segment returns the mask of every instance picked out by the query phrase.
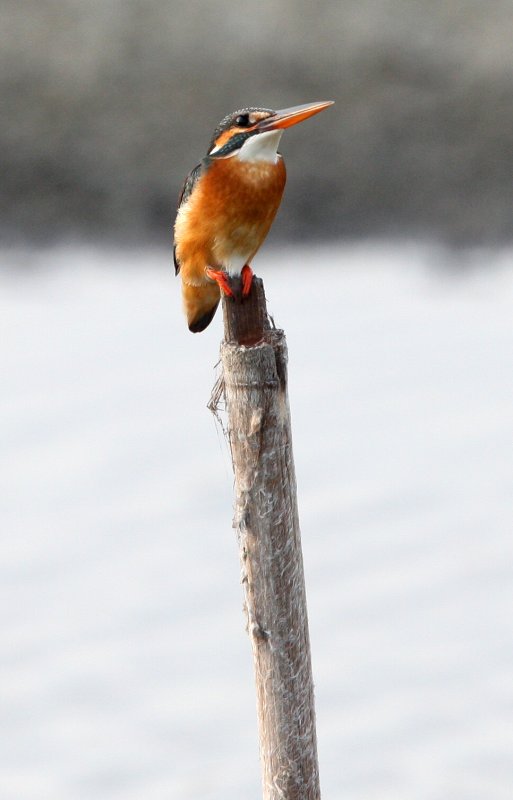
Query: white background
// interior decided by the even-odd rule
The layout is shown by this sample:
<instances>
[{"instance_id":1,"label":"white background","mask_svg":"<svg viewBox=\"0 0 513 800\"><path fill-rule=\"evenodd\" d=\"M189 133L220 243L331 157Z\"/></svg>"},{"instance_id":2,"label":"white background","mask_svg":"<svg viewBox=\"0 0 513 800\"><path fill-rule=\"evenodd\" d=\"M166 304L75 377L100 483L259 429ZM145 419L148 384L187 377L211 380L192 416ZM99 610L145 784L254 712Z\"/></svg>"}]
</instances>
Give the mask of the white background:
<instances>
[{"instance_id":1,"label":"white background","mask_svg":"<svg viewBox=\"0 0 513 800\"><path fill-rule=\"evenodd\" d=\"M261 796L250 645L244 630L237 549L231 525L232 477L226 442L206 406L214 380L221 330L220 316L203 335L187 332L169 252L62 246L39 251L5 250L0 254L0 509L0 795L3 800L233 800ZM265 281L270 311L288 336L290 393L316 689L321 780L324 800L511 800L513 789L513 454L513 277L510 252L449 254L434 246L375 244L265 252L253 266Z\"/></svg>"}]
</instances>

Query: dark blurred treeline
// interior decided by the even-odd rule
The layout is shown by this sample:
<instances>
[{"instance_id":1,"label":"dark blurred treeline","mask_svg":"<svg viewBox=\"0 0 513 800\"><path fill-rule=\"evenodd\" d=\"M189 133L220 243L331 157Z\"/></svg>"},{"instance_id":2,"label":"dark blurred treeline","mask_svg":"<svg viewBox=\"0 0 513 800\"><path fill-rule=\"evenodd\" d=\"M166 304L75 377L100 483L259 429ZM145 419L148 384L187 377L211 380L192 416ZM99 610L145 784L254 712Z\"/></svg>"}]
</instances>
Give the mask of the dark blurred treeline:
<instances>
[{"instance_id":1,"label":"dark blurred treeline","mask_svg":"<svg viewBox=\"0 0 513 800\"><path fill-rule=\"evenodd\" d=\"M3 0L0 12L0 79L3 111L0 132L2 178L0 186L1 228L5 236L43 238L70 234L169 239L179 189L186 172L204 155L214 125L228 112L250 104L277 108L314 100L335 99L336 106L284 135L282 147L289 168L288 190L273 236L287 238L375 234L435 235L454 242L510 240L513 229L512 177L513 135L513 7L510 0L265 0L253 4L237 0L86 0Z\"/></svg>"}]
</instances>

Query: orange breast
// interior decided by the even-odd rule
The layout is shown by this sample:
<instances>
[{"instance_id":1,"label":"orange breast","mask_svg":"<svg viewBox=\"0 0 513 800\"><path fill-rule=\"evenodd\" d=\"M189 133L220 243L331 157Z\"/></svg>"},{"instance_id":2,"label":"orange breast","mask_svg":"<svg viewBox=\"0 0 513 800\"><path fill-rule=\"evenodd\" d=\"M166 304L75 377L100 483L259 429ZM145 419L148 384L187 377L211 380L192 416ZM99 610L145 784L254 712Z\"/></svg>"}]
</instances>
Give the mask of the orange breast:
<instances>
[{"instance_id":1,"label":"orange breast","mask_svg":"<svg viewBox=\"0 0 513 800\"><path fill-rule=\"evenodd\" d=\"M229 269L240 268L254 256L268 233L281 201L286 179L285 166L280 156L276 164L265 162L241 162L235 157L213 161L197 183L189 199L180 209L175 225L175 242L180 263L182 280L193 285L199 285L207 280L204 271L207 266Z\"/></svg>"}]
</instances>

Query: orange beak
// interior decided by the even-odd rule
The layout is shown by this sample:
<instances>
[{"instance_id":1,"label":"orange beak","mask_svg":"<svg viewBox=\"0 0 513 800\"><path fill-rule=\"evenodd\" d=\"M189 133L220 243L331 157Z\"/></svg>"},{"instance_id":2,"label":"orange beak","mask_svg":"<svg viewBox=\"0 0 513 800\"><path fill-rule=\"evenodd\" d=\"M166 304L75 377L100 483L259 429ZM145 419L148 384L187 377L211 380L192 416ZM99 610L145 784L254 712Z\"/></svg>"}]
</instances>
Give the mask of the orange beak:
<instances>
[{"instance_id":1,"label":"orange beak","mask_svg":"<svg viewBox=\"0 0 513 800\"><path fill-rule=\"evenodd\" d=\"M277 111L270 117L258 123L255 127L260 131L268 131L288 128L316 114L328 107L334 104L334 101L322 101L319 102L295 106Z\"/></svg>"}]
</instances>

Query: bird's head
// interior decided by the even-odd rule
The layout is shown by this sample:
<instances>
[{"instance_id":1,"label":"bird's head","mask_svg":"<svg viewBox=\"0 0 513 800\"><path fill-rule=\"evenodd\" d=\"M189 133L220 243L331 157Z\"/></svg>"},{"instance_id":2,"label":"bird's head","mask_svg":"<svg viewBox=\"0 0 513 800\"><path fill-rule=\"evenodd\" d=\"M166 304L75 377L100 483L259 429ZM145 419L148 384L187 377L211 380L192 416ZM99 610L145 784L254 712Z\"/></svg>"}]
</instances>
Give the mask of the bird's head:
<instances>
[{"instance_id":1,"label":"bird's head","mask_svg":"<svg viewBox=\"0 0 513 800\"><path fill-rule=\"evenodd\" d=\"M216 128L206 158L213 159L226 158L236 156L242 160L250 161L255 160L275 161L277 149L283 130L300 122L332 105L334 101L324 101L292 107L276 111L264 108L247 108L239 110L225 117Z\"/></svg>"}]
</instances>

